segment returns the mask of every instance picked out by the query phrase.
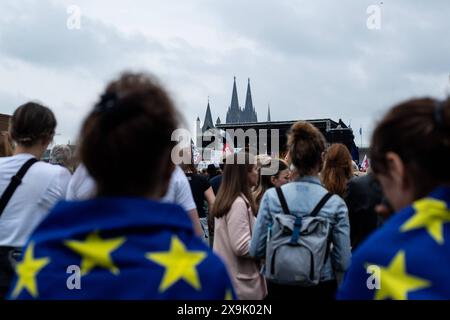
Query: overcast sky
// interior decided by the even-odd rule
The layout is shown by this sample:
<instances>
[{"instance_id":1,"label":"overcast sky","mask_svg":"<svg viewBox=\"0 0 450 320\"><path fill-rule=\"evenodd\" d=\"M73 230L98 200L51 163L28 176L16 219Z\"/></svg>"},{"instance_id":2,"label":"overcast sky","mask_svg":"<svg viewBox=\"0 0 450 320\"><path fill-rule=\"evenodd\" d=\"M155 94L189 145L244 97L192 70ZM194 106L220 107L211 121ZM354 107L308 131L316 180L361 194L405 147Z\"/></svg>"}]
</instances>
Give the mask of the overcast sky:
<instances>
[{"instance_id":1,"label":"overcast sky","mask_svg":"<svg viewBox=\"0 0 450 320\"><path fill-rule=\"evenodd\" d=\"M194 128L197 115L203 120L209 95L214 123L219 115L223 122L231 99L233 76L237 77L238 94L241 107L245 104L247 78L251 79L253 99L260 120L266 121L268 103L271 107L272 121L320 118L342 119L357 131L362 125L364 144L368 141L373 126L389 107L405 98L428 95L442 98L449 93L450 53L450 0L386 0L382 1L350 0L271 0L234 1L228 0L169 0L165 1L135 0L124 1L100 0L0 0L0 113L11 114L17 106L29 100L41 101L53 109L59 122L57 144L75 140L81 123L107 82L124 70L144 70L154 73L170 91L189 128ZM381 29L371 30L367 27L368 5L378 5L381 11ZM81 29L68 29L67 20L72 17L67 10L70 5L76 5L81 11ZM357 146L361 140L356 133Z\"/></svg>"}]
</instances>

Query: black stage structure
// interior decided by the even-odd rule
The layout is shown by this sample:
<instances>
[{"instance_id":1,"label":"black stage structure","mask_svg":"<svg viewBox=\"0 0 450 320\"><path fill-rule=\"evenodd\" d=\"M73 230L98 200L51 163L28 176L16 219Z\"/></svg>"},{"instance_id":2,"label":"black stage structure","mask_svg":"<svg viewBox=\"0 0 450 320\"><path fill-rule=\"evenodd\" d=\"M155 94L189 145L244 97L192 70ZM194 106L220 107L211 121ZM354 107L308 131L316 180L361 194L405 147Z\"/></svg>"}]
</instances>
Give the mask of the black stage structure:
<instances>
[{"instance_id":1,"label":"black stage structure","mask_svg":"<svg viewBox=\"0 0 450 320\"><path fill-rule=\"evenodd\" d=\"M250 147L259 154L260 139L264 139L265 149L262 153L272 154L278 151L280 155L285 154L287 147L287 135L293 124L298 121L272 121L270 122L238 123L220 124L216 124L215 128L223 131L232 130L237 130L242 129L245 133L252 129L256 131L257 138L258 140L255 146L249 146L249 139L246 139L245 146L238 145L239 141L235 136L234 139L234 148ZM347 146L354 160L359 161L358 149L354 141L354 137L353 130L345 125L340 119L338 123L331 119L315 119L313 120L303 120L316 126L322 133L326 139L328 144L337 143L341 143ZM278 130L279 138L279 150L272 150L271 137L272 130ZM205 148L212 141L202 141L202 148ZM267 134L268 137L260 136Z\"/></svg>"}]
</instances>

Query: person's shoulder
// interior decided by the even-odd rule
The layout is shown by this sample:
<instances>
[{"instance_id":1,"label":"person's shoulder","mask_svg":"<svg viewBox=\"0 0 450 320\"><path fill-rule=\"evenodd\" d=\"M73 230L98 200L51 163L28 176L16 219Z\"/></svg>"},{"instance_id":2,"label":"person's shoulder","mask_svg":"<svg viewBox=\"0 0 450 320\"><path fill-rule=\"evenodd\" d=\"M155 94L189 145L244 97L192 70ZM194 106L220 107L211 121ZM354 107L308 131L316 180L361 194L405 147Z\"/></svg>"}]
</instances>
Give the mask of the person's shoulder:
<instances>
[{"instance_id":1,"label":"person's shoulder","mask_svg":"<svg viewBox=\"0 0 450 320\"><path fill-rule=\"evenodd\" d=\"M176 166L175 167L174 171L173 169L172 178L175 179L185 179L186 177L185 173L184 172L181 168L182 167Z\"/></svg>"},{"instance_id":2,"label":"person's shoulder","mask_svg":"<svg viewBox=\"0 0 450 320\"><path fill-rule=\"evenodd\" d=\"M209 180L210 183L215 183L219 182L222 178L222 175L218 175L216 176L215 176L210 179Z\"/></svg>"},{"instance_id":3,"label":"person's shoulder","mask_svg":"<svg viewBox=\"0 0 450 320\"><path fill-rule=\"evenodd\" d=\"M233 206L240 206L245 205L247 204L247 200L241 195L239 195L233 202Z\"/></svg>"},{"instance_id":4,"label":"person's shoulder","mask_svg":"<svg viewBox=\"0 0 450 320\"><path fill-rule=\"evenodd\" d=\"M318 201L322 200L326 195L328 195L328 199L323 205L323 210L332 216L337 217L342 216L343 214L347 215L348 213L348 208L346 203L344 199L340 196L339 195L330 193L329 191L325 189L321 195Z\"/></svg>"},{"instance_id":5,"label":"person's shoulder","mask_svg":"<svg viewBox=\"0 0 450 320\"><path fill-rule=\"evenodd\" d=\"M263 198L269 199L273 199L278 198L277 192L275 187L267 189L263 196ZM284 192L289 189L290 189L290 186L287 186L291 183L289 183L284 185L280 189Z\"/></svg>"},{"instance_id":6,"label":"person's shoulder","mask_svg":"<svg viewBox=\"0 0 450 320\"><path fill-rule=\"evenodd\" d=\"M366 261L370 257L374 255L378 254L378 249L383 246L387 243L386 234L387 234L386 229L381 228L376 230L365 239L357 248L352 254L352 264L360 264Z\"/></svg>"},{"instance_id":7,"label":"person's shoulder","mask_svg":"<svg viewBox=\"0 0 450 320\"><path fill-rule=\"evenodd\" d=\"M79 212L85 212L95 204L96 200L89 199L91 200L82 200L78 201L70 200L64 200L58 201L48 215L48 220L61 215L67 216L73 213L77 216Z\"/></svg>"},{"instance_id":8,"label":"person's shoulder","mask_svg":"<svg viewBox=\"0 0 450 320\"><path fill-rule=\"evenodd\" d=\"M0 157L0 166L1 166L6 163L10 161L11 157L9 156L7 157Z\"/></svg>"},{"instance_id":9,"label":"person's shoulder","mask_svg":"<svg viewBox=\"0 0 450 320\"><path fill-rule=\"evenodd\" d=\"M72 176L74 180L80 179L81 180L87 178L91 178L91 177L88 172L86 166L85 168L84 164L80 163L76 169L75 170Z\"/></svg>"},{"instance_id":10,"label":"person's shoulder","mask_svg":"<svg viewBox=\"0 0 450 320\"><path fill-rule=\"evenodd\" d=\"M279 188L285 197L288 202L293 201L292 196L292 195L297 193L296 187L297 189L298 182L293 181L283 185ZM276 187L273 187L266 190L261 201L264 202L271 202L275 201L279 204L279 198L278 194L277 189Z\"/></svg>"},{"instance_id":11,"label":"person's shoulder","mask_svg":"<svg viewBox=\"0 0 450 320\"><path fill-rule=\"evenodd\" d=\"M239 211L239 212L243 210L243 209L247 209L249 207L248 200L247 200L241 195L234 200L231 206L230 211L231 212Z\"/></svg>"},{"instance_id":12,"label":"person's shoulder","mask_svg":"<svg viewBox=\"0 0 450 320\"><path fill-rule=\"evenodd\" d=\"M60 175L70 174L69 170L63 166L51 164L43 161L38 161L35 165L36 170L39 169L39 171L49 173L49 174Z\"/></svg>"},{"instance_id":13,"label":"person's shoulder","mask_svg":"<svg viewBox=\"0 0 450 320\"><path fill-rule=\"evenodd\" d=\"M56 203L46 216L40 223L33 232L31 240L38 242L39 241L44 238L48 238L49 232L57 232L53 235L59 235L61 230L62 231L66 232L85 219L84 218L80 219L80 212L86 212L85 208L82 202L73 202L62 200Z\"/></svg>"},{"instance_id":14,"label":"person's shoulder","mask_svg":"<svg viewBox=\"0 0 450 320\"><path fill-rule=\"evenodd\" d=\"M42 161L38 161L29 169L29 173L25 174L25 179L35 181L39 183L49 181L51 185L68 185L71 177L71 174L67 168L57 165L50 164Z\"/></svg>"},{"instance_id":15,"label":"person's shoulder","mask_svg":"<svg viewBox=\"0 0 450 320\"><path fill-rule=\"evenodd\" d=\"M172 174L171 179L171 183L175 184L176 188L187 185L189 186L189 182L187 177L183 170L178 166L176 166Z\"/></svg>"},{"instance_id":16,"label":"person's shoulder","mask_svg":"<svg viewBox=\"0 0 450 320\"><path fill-rule=\"evenodd\" d=\"M362 188L364 188L368 186L374 181L374 177L373 176L369 174L365 174L365 175L354 177L353 178L349 180L348 185L353 188L357 189Z\"/></svg>"},{"instance_id":17,"label":"person's shoulder","mask_svg":"<svg viewBox=\"0 0 450 320\"><path fill-rule=\"evenodd\" d=\"M15 167L19 168L28 161L28 160L34 158L30 155L26 154L16 154L18 155L14 155L5 157L0 157L0 165L10 167L12 168Z\"/></svg>"},{"instance_id":18,"label":"person's shoulder","mask_svg":"<svg viewBox=\"0 0 450 320\"><path fill-rule=\"evenodd\" d=\"M209 185L209 182L207 178L199 174L194 174L193 173L192 178L195 180L200 182L204 184L208 183Z\"/></svg>"},{"instance_id":19,"label":"person's shoulder","mask_svg":"<svg viewBox=\"0 0 450 320\"><path fill-rule=\"evenodd\" d=\"M328 196L328 199L324 205L324 207L331 206L340 206L345 205L345 200L344 202L343 198L336 194L330 193L323 184L317 183L315 184L309 184L308 187L309 187L305 192L310 195L313 199L317 198L319 199L318 201L322 200L325 196Z\"/></svg>"},{"instance_id":20,"label":"person's shoulder","mask_svg":"<svg viewBox=\"0 0 450 320\"><path fill-rule=\"evenodd\" d=\"M176 166L172 174L170 182L169 188L175 188L173 189L177 192L175 193L182 192L179 190L184 189L190 187L188 178L182 169L178 166Z\"/></svg>"},{"instance_id":21,"label":"person's shoulder","mask_svg":"<svg viewBox=\"0 0 450 320\"><path fill-rule=\"evenodd\" d=\"M346 204L343 198L340 196L336 194L331 194L330 199L329 197L328 203L331 204L338 206L342 206L345 205L346 207Z\"/></svg>"}]
</instances>

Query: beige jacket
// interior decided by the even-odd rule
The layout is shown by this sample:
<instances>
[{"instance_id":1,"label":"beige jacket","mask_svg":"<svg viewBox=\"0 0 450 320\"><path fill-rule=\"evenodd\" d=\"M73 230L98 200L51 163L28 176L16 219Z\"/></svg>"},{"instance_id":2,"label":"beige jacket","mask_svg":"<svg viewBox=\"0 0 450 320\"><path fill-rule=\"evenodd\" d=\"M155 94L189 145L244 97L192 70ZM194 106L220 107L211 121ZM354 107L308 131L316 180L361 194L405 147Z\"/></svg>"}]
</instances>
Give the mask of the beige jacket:
<instances>
[{"instance_id":1,"label":"beige jacket","mask_svg":"<svg viewBox=\"0 0 450 320\"><path fill-rule=\"evenodd\" d=\"M226 265L234 286L237 296L241 300L259 300L264 298L267 293L266 283L264 278L260 273L259 263L249 256L249 244L251 239L253 226L256 220L249 205L247 200L242 196L236 199L227 215L221 218L215 220L214 245L214 250L222 259Z\"/></svg>"}]
</instances>

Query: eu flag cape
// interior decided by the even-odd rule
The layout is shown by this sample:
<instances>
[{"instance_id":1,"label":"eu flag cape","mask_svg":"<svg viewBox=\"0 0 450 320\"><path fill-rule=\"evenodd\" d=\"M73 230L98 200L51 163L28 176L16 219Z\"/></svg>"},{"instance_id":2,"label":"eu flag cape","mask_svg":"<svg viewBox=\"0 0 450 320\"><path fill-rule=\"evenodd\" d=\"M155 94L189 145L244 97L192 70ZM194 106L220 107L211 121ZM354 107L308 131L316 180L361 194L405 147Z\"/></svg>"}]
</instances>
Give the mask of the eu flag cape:
<instances>
[{"instance_id":1,"label":"eu flag cape","mask_svg":"<svg viewBox=\"0 0 450 320\"><path fill-rule=\"evenodd\" d=\"M235 297L229 277L222 261L194 234L191 222L186 212L180 206L134 198L105 198L79 202L65 202L59 203L33 233L16 268L17 275L10 290L10 299L206 299L222 300Z\"/></svg>"},{"instance_id":2,"label":"eu flag cape","mask_svg":"<svg viewBox=\"0 0 450 320\"><path fill-rule=\"evenodd\" d=\"M380 229L358 248L352 260L352 264L345 277L344 282L338 293L338 299L412 300L421 299L450 299L450 278L448 274L450 266L450 187L439 187L427 197L419 200L396 214Z\"/></svg>"}]
</instances>

